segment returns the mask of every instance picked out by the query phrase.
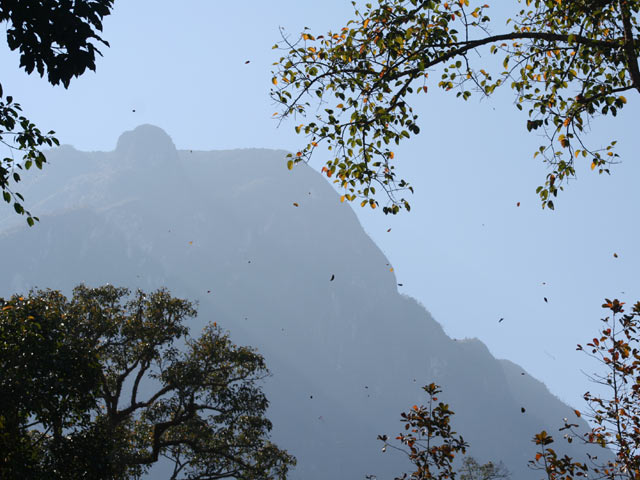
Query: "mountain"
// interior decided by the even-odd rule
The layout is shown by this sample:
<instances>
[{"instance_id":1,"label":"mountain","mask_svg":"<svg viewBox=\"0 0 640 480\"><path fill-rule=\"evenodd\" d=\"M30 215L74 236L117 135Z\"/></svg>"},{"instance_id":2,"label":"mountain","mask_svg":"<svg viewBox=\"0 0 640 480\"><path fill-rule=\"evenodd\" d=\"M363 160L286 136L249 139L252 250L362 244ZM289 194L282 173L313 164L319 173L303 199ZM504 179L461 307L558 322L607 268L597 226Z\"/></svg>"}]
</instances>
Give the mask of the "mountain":
<instances>
[{"instance_id":1,"label":"mountain","mask_svg":"<svg viewBox=\"0 0 640 480\"><path fill-rule=\"evenodd\" d=\"M421 304L398 293L396 279L384 255L364 232L350 206L343 204L325 178L304 164L287 172L283 151L254 149L223 151L177 151L169 136L157 127L144 125L122 135L113 152L80 152L69 146L50 151L44 172L29 175L21 190L40 222L33 229L22 226L23 219L7 212L0 235L0 249L3 253L0 297L35 287L59 289L68 294L80 282L94 287L105 283L149 290L166 285L174 295L199 301L199 316L190 327L196 331L207 321L215 321L229 330L235 343L253 345L264 355L273 375L264 382L271 404L269 415L274 424L273 439L299 459L292 478L310 480L329 478L359 479L367 475L390 479L411 467L403 456L393 452L382 453L377 434L400 432L399 413L425 400L421 386L434 381L444 387L443 398L456 413L453 427L472 445L471 452L481 462L502 460L518 480L540 478L526 466L536 452L530 438L542 429L555 433L563 417L575 418L573 412L513 362L496 360L479 340L451 340ZM566 453L580 453L576 445Z\"/></svg>"}]
</instances>

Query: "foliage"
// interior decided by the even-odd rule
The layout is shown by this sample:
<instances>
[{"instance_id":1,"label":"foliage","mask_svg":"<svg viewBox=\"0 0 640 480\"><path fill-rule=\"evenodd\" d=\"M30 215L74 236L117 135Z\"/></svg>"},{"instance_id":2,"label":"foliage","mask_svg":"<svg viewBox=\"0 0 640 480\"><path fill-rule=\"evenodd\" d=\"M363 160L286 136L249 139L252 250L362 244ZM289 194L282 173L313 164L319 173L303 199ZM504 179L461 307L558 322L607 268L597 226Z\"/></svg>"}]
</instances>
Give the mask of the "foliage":
<instances>
[{"instance_id":1,"label":"foliage","mask_svg":"<svg viewBox=\"0 0 640 480\"><path fill-rule=\"evenodd\" d=\"M504 465L500 462L496 464L489 462L483 465L479 464L473 457L465 457L463 464L459 471L460 476L460 480L493 480L506 479L510 478L509 473Z\"/></svg>"},{"instance_id":2,"label":"foliage","mask_svg":"<svg viewBox=\"0 0 640 480\"><path fill-rule=\"evenodd\" d=\"M390 447L405 453L416 469L411 475L404 474L395 480L403 480L407 478L414 480L441 479L455 479L454 460L457 454L464 454L469 445L451 429L451 419L454 413L450 410L448 405L438 401L437 395L441 392L440 388L433 383L423 387L428 396L428 405L421 406L414 405L410 411L401 413L406 433L401 433L395 438L401 443L402 447L397 447L388 441L388 437L384 434L377 437L385 444L383 451ZM479 465L476 460L468 456L464 461L460 472L462 480L487 480L508 478L508 473L502 464L495 465L491 462L484 465Z\"/></svg>"},{"instance_id":3,"label":"foliage","mask_svg":"<svg viewBox=\"0 0 640 480\"><path fill-rule=\"evenodd\" d=\"M38 0L23 2L16 0L0 0L0 21L7 23L6 33L9 49L20 51L20 66L29 74L35 70L41 77L47 74L47 80L53 85L61 84L68 87L72 78L82 75L87 69L95 70L96 55L102 55L95 44L109 45L100 36L103 18L110 14L114 0L66 0L62 1ZM7 147L10 154L0 160L0 185L4 201L12 203L16 213L26 215L28 224L32 226L37 219L23 207L24 197L14 190L12 184L21 180L18 170L28 170L33 164L40 170L47 159L40 148L59 144L52 130L45 135L29 120L20 114L22 107L10 96L4 97L0 84L0 142ZM16 152L21 153L21 158L13 157Z\"/></svg>"},{"instance_id":4,"label":"foliage","mask_svg":"<svg viewBox=\"0 0 640 480\"><path fill-rule=\"evenodd\" d=\"M375 208L379 202L376 187L382 188L388 199L383 212L396 214L402 208L410 209L408 201L397 194L413 188L404 180L396 178L393 145L420 132L417 115L412 108L416 95L425 95L435 87L456 93L457 97L466 100L475 92L488 97L500 86L509 85L514 92L516 108L528 110L527 131L542 130L547 139L534 156L540 155L551 168L544 184L537 188L543 207L554 208L553 199L567 180L575 176L575 160L583 157L599 173L609 173L608 166L615 160L614 141L604 149L596 149L585 144L584 137L592 118L616 114L628 103L623 93L640 89L638 22L640 0L522 0L520 9L509 22L504 33L490 33L495 26L488 15L489 4L467 0L378 0L375 4L367 3L362 11L354 7L354 18L338 31L316 36L306 28L299 39L283 35L283 42L274 46L284 51L273 74L272 98L281 106L280 119L312 113L312 119L295 126L296 132L306 135L308 143L289 159L288 167L310 159L315 149L324 143L334 154L322 171L346 188L342 200L362 199L361 205ZM480 56L485 50L500 57L501 64L490 57Z\"/></svg>"},{"instance_id":5,"label":"foliage","mask_svg":"<svg viewBox=\"0 0 640 480\"><path fill-rule=\"evenodd\" d=\"M636 303L629 314L624 314L623 301L606 299L602 307L612 312L612 316L602 319L604 325L597 336L583 347L578 344L578 350L584 351L591 357L597 359L606 370L606 375L594 375L592 380L609 390L611 397L605 398L586 392L584 398L590 407L585 416L591 420L592 429L581 436L576 430L577 425L565 421L566 440L571 442L576 438L587 444L597 445L615 452L613 460L599 460L594 456L589 457L589 463L578 462L567 456L559 456L550 445L554 443L554 439L543 430L533 438L540 449L530 466L544 471L549 480L561 480L579 477L614 479L640 479L640 338L638 334L640 327L640 302ZM576 415L581 417L581 412L576 410Z\"/></svg>"},{"instance_id":6,"label":"foliage","mask_svg":"<svg viewBox=\"0 0 640 480\"><path fill-rule=\"evenodd\" d=\"M92 289L79 285L69 300L57 291L32 291L27 297L15 296L0 301L0 478L67 478L115 479L138 478L163 456L175 466L171 478L207 479L232 477L240 479L283 478L295 459L267 440L271 425L264 416L268 403L259 386L259 381L268 374L263 358L252 349L234 345L215 323L207 325L198 339L190 337L184 320L197 314L190 302L172 297L165 289L148 294L108 286Z\"/></svg>"}]
</instances>

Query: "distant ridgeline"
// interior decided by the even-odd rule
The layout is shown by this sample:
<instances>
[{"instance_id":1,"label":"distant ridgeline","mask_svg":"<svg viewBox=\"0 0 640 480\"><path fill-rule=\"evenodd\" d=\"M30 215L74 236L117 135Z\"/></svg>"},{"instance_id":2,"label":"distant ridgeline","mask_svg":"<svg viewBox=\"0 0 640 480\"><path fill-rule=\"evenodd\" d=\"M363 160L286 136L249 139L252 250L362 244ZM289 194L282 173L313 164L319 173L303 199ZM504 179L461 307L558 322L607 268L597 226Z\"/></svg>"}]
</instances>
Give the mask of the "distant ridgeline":
<instances>
[{"instance_id":1,"label":"distant ridgeline","mask_svg":"<svg viewBox=\"0 0 640 480\"><path fill-rule=\"evenodd\" d=\"M42 220L32 229L22 225L24 220L4 209L0 244L3 254L0 297L27 291L33 287L59 289L67 293L79 282L92 287L107 284L150 290L166 285L173 295L199 301L199 317L191 328L198 329L209 319L229 330L235 343L253 345L264 355L273 375L265 381L275 442L299 459L292 477L306 480L361 479L368 475L387 480L411 468L405 457L393 452L382 453L377 434L400 432L399 413L426 399L420 387L434 381L444 388L444 398L455 412L454 427L471 445L471 454L481 462L502 460L517 480L535 479L540 476L526 467L535 454L532 436L544 428L555 436L563 418L572 416L572 410L549 393L546 387L509 361L496 360L479 340L452 341L422 306L397 291L396 280L383 254L364 232L350 206L339 202L338 196L323 176L303 164L288 172L283 151L252 149L224 151L177 151L169 136L157 127L144 125L122 135L113 152L80 152L69 146L50 151L44 171L26 177L22 190L30 210ZM557 450L576 456L580 447L574 441L574 450Z\"/></svg>"}]
</instances>

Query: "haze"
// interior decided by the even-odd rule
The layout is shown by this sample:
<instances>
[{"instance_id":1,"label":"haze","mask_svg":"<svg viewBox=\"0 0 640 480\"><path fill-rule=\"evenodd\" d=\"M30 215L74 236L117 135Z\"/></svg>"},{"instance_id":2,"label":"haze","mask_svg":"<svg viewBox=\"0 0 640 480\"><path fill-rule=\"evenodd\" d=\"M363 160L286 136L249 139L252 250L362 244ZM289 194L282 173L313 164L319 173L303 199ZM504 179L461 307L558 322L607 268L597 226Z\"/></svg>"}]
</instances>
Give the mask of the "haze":
<instances>
[{"instance_id":1,"label":"haze","mask_svg":"<svg viewBox=\"0 0 640 480\"><path fill-rule=\"evenodd\" d=\"M541 140L525 132L525 117L513 109L511 91L505 90L491 99L460 102L437 92L417 105L422 133L396 151L401 175L410 179L417 192L412 198L412 212L393 217L354 206L355 218L346 206L339 211L330 190L310 171L290 178L311 178L333 210L311 213L303 205L291 215L300 214L311 232L332 228L323 247L309 242L289 244L301 256L337 264L341 246L359 234L359 222L372 241L375 262L389 263L395 274L385 276L386 289L406 296L392 297L420 311L415 318L432 318L416 304L424 306L452 339L478 338L494 357L513 362L541 381L566 404L582 408L581 394L591 387L582 372L593 368L575 348L576 343L587 341L598 327L603 297L631 302L640 299L637 206L640 200L637 127L638 107L630 106L613 122L594 122L591 141L618 139L622 164L613 167L611 177L594 175L585 164L578 167L578 177L560 196L554 212L542 211L534 189L545 180L546 168L531 156ZM46 85L42 80L18 70L18 58L3 45L0 53L5 65L15 65L4 72L3 87L20 101L26 113L43 129L55 129L61 141L81 151L113 151L121 134L143 124L157 125L169 135L185 163L186 152L256 148L270 151L237 153L243 158L267 156L281 183L257 197L238 195L238 202L261 202L286 192L286 202L293 202L307 191L307 185L288 180L284 161L275 161L302 143L289 122L279 126L270 118L275 109L268 96L271 64L278 59L271 46L280 39L279 25L294 35L306 25L317 31L340 28L352 13L350 2L231 2L192 1L179 4L141 0L118 3L105 24L104 36L112 44L98 64L98 70L74 81L68 91ZM18 235L38 236L51 225L45 215L77 207L80 190L60 190L48 180L50 199L32 186L33 212L44 219L39 226ZM252 179L253 171L227 171L220 167L199 180L212 192L224 192L243 174ZM61 166L62 160L46 165L39 182L50 176L64 185L77 171ZM24 278L2 288L38 286L69 289L70 284L56 285L53 276L48 283L24 273ZM195 211L227 210L235 207L203 197L186 202ZM230 324L231 334L256 345L261 342L258 331ZM172 183L173 177L152 163L143 181ZM0 210L4 230L17 222L7 206ZM278 218L278 236L286 240L294 228ZM244 218L243 228L250 228L264 216ZM408 386L402 399L409 406L411 393L419 393ZM320 151L311 168L318 170L324 159ZM193 175L192 168L181 162L180 174ZM273 276L280 267L291 274L290 267L272 263ZM403 404L384 404L397 415ZM81 206L91 209L97 206L85 198ZM66 214L72 228L82 222ZM359 267L372 269L370 256ZM393 428L391 421L374 432ZM142 142L141 151L148 151L150 145ZM131 248L143 248L129 239ZM393 320L384 328L394 331ZM183 287L190 294L196 286ZM327 280L328 269L318 282Z\"/></svg>"}]
</instances>

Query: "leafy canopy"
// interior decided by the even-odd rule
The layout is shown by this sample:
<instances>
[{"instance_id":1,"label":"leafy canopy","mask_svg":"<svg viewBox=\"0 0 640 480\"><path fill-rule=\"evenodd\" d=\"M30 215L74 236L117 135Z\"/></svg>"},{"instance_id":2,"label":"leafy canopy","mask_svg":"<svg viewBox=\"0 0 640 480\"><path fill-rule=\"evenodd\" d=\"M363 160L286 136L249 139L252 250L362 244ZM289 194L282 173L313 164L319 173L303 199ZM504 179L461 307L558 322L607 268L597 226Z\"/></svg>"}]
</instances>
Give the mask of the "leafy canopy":
<instances>
[{"instance_id":1,"label":"leafy canopy","mask_svg":"<svg viewBox=\"0 0 640 480\"><path fill-rule=\"evenodd\" d=\"M537 188L543 207L554 208L553 200L567 180L575 176L575 163L579 158L601 173L609 173L609 165L615 161L614 141L604 148L595 148L584 142L590 120L598 116L615 116L627 104L626 92L640 92L640 71L638 67L640 0L512 0L520 9L509 21L504 32L494 34L487 1L453 0L378 0L359 9L354 1L354 17L340 30L317 36L307 29L297 38L283 35L283 41L273 47L284 51L273 73L271 97L280 105L279 118L303 117L294 130L306 136L309 142L289 158L288 167L310 159L315 149L324 143L334 154L322 171L346 188L342 200L361 200L361 205L378 206L381 200L376 188L383 189L385 214L411 208L403 195L413 189L406 180L396 178L393 145L420 132L417 115L412 107L416 95L429 95L430 89L441 88L466 101L475 93L486 97L505 84L514 91L516 108L527 111L526 130L543 132L546 140L535 153L551 167L544 184ZM489 53L501 57L502 68L493 68L499 63L480 55Z\"/></svg>"},{"instance_id":2,"label":"leafy canopy","mask_svg":"<svg viewBox=\"0 0 640 480\"><path fill-rule=\"evenodd\" d=\"M0 22L6 23L7 43L10 49L20 51L20 67L30 74L35 70L41 77L46 76L49 83L68 87L72 78L82 75L87 69L96 71L96 55L102 55L97 45L109 45L99 34L103 29L102 21L105 16L109 15L113 6L113 0L32 0L28 2L16 0L0 0ZM52 131L44 134L27 118L21 114L21 106L10 96L5 97L0 84L0 142L6 147L8 154L0 160L0 187L4 201L12 204L17 214L27 215L27 222L31 227L37 219L23 207L24 198L12 185L21 181L20 170L28 170L34 165L40 169L47 160L41 148L60 144Z\"/></svg>"},{"instance_id":3,"label":"leafy canopy","mask_svg":"<svg viewBox=\"0 0 640 480\"><path fill-rule=\"evenodd\" d=\"M190 302L172 297L165 289L148 294L109 286L93 289L79 285L69 300L57 291L38 291L0 301L0 478L68 478L121 479L138 478L162 457L174 465L170 479L228 478L247 479L283 478L295 459L267 440L272 424L264 417L268 403L258 384L268 373L262 357L251 348L236 346L215 323L207 325L198 339L189 336L184 320L197 314Z\"/></svg>"}]
</instances>

